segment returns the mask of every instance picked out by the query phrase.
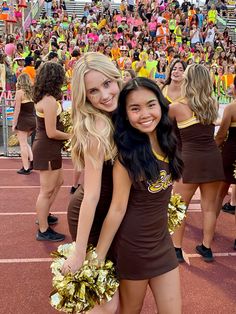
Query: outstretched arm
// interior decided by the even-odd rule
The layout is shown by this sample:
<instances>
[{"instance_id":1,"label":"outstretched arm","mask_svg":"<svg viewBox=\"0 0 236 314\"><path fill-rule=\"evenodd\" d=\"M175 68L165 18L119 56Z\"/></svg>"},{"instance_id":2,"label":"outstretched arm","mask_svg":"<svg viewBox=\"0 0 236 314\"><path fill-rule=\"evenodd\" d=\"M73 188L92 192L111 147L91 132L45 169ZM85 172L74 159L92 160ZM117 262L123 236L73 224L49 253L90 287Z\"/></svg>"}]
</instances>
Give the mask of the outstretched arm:
<instances>
[{"instance_id":1,"label":"outstretched arm","mask_svg":"<svg viewBox=\"0 0 236 314\"><path fill-rule=\"evenodd\" d=\"M106 256L115 235L125 215L129 198L130 191L131 187L131 181L127 171L121 163L117 160L114 166L113 171L113 192L112 201L107 215L104 221L100 235L96 250L99 260L104 260Z\"/></svg>"},{"instance_id":2,"label":"outstretched arm","mask_svg":"<svg viewBox=\"0 0 236 314\"><path fill-rule=\"evenodd\" d=\"M98 150L98 144L95 138L90 146L89 151L90 155L94 156L97 161L95 166L86 152L84 154L85 165L84 172L84 196L81 204L78 223L77 232L76 245L75 252L68 257L64 264L62 268L62 273L64 274L70 271L74 273L81 267L85 259L89 236L93 222L97 206L100 196L102 176L102 172L104 159L104 152Z\"/></svg>"}]
</instances>

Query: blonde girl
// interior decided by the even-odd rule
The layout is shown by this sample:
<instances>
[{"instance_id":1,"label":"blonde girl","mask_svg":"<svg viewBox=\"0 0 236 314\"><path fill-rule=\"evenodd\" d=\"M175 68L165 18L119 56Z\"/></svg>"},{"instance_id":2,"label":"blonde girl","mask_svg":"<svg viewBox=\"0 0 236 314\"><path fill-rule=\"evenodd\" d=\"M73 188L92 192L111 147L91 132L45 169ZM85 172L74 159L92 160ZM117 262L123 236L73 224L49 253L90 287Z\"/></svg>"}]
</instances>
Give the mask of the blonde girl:
<instances>
[{"instance_id":1,"label":"blonde girl","mask_svg":"<svg viewBox=\"0 0 236 314\"><path fill-rule=\"evenodd\" d=\"M84 183L80 186L72 197L68 210L68 220L70 232L73 240L76 240L76 250L65 262L62 269L63 273L70 271L74 272L80 268L85 258L87 245L92 244L96 246L103 221L107 213L110 204L112 192L112 166L116 151L113 139L113 133L112 114L117 107L117 101L122 82L119 70L115 66L107 57L99 53L93 52L85 54L76 64L73 72L72 81L72 112L74 128L72 142L72 156L73 162L78 171L84 170ZM117 305L117 299L113 297L113 300L104 306L93 310L92 313L115 313Z\"/></svg>"},{"instance_id":2,"label":"blonde girl","mask_svg":"<svg viewBox=\"0 0 236 314\"><path fill-rule=\"evenodd\" d=\"M36 121L35 116L34 103L32 100L32 88L31 81L28 74L24 73L19 76L17 80L15 100L14 119L13 118L12 132L16 131L18 139L20 144L21 156L23 167L16 172L19 174L27 175L31 173L33 160L33 156L31 148L27 141L29 137L36 128Z\"/></svg>"},{"instance_id":3,"label":"blonde girl","mask_svg":"<svg viewBox=\"0 0 236 314\"><path fill-rule=\"evenodd\" d=\"M203 239L202 244L197 246L196 250L203 258L207 262L212 262L213 260L211 245L215 230L217 207L216 195L220 182L224 177L221 154L214 140L214 130L218 112L218 106L216 101L212 96L212 81L208 70L202 65L193 64L188 66L184 74L184 79L182 92L184 97L181 101L171 104L169 113L171 118L176 120L180 135L182 146L181 152L184 165L183 177L181 181L175 183L174 188L174 192L180 194L188 206L197 188L200 188L201 196L201 204L203 212ZM185 225L184 224L173 234L173 240L179 262L183 262L182 245Z\"/></svg>"}]
</instances>

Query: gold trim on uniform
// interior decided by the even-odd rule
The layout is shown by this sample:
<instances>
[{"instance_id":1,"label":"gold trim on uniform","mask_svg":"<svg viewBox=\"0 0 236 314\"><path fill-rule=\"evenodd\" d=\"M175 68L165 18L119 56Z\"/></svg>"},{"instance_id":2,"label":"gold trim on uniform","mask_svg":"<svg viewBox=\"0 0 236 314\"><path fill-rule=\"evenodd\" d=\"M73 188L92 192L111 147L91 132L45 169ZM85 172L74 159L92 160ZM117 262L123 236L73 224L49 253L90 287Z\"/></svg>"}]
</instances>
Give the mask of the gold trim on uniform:
<instances>
[{"instance_id":1,"label":"gold trim on uniform","mask_svg":"<svg viewBox=\"0 0 236 314\"><path fill-rule=\"evenodd\" d=\"M168 157L165 157L159 154L153 150L152 151L155 157L159 160L164 162L169 163Z\"/></svg>"},{"instance_id":2,"label":"gold trim on uniform","mask_svg":"<svg viewBox=\"0 0 236 314\"><path fill-rule=\"evenodd\" d=\"M194 114L192 117L183 121L177 123L178 128L181 129L191 126L195 124L201 123L200 122L195 116Z\"/></svg>"},{"instance_id":3,"label":"gold trim on uniform","mask_svg":"<svg viewBox=\"0 0 236 314\"><path fill-rule=\"evenodd\" d=\"M172 181L171 174L168 174L166 170L161 170L160 172L160 176L157 181L153 183L153 182L148 181L148 191L151 193L157 193L163 190L165 190L170 186L172 185Z\"/></svg>"},{"instance_id":4,"label":"gold trim on uniform","mask_svg":"<svg viewBox=\"0 0 236 314\"><path fill-rule=\"evenodd\" d=\"M231 121L230 127L236 127L236 121L232 122Z\"/></svg>"},{"instance_id":5,"label":"gold trim on uniform","mask_svg":"<svg viewBox=\"0 0 236 314\"><path fill-rule=\"evenodd\" d=\"M62 110L61 104L58 102L57 103L58 107L57 112L57 116L59 116L61 114ZM36 110L36 115L41 118L44 118L44 113L42 113Z\"/></svg>"}]
</instances>

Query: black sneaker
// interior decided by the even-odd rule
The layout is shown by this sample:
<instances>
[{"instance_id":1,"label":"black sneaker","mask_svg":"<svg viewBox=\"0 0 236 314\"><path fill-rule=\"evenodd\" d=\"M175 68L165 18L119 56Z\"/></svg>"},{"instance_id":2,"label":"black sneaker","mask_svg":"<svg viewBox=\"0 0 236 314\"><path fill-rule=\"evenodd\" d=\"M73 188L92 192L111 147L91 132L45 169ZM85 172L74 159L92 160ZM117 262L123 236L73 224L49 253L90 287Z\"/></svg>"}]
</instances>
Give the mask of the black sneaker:
<instances>
[{"instance_id":1,"label":"black sneaker","mask_svg":"<svg viewBox=\"0 0 236 314\"><path fill-rule=\"evenodd\" d=\"M54 225L58 223L58 217L55 216L50 213L49 213L48 217L47 221L48 219L48 224L50 225ZM38 224L39 224L38 218L35 223Z\"/></svg>"},{"instance_id":2,"label":"black sneaker","mask_svg":"<svg viewBox=\"0 0 236 314\"><path fill-rule=\"evenodd\" d=\"M77 190L80 185L79 185L76 187L72 186L70 190L70 194L74 194L76 190Z\"/></svg>"},{"instance_id":3,"label":"black sneaker","mask_svg":"<svg viewBox=\"0 0 236 314\"><path fill-rule=\"evenodd\" d=\"M58 233L49 227L48 228L45 232L41 232L39 229L36 235L36 240L41 241L47 241L56 242L63 241L65 239L65 235Z\"/></svg>"},{"instance_id":4,"label":"black sneaker","mask_svg":"<svg viewBox=\"0 0 236 314\"><path fill-rule=\"evenodd\" d=\"M32 172L31 171L30 169L25 170L23 166L21 169L17 171L18 174L27 175L28 175Z\"/></svg>"},{"instance_id":5,"label":"black sneaker","mask_svg":"<svg viewBox=\"0 0 236 314\"><path fill-rule=\"evenodd\" d=\"M235 212L235 208L236 206L232 206L229 202L227 203L226 203L222 206L222 210L227 213L233 214L234 216Z\"/></svg>"},{"instance_id":6,"label":"black sneaker","mask_svg":"<svg viewBox=\"0 0 236 314\"><path fill-rule=\"evenodd\" d=\"M175 248L176 256L179 263L181 263L185 262L183 255L182 250L181 248Z\"/></svg>"},{"instance_id":7,"label":"black sneaker","mask_svg":"<svg viewBox=\"0 0 236 314\"><path fill-rule=\"evenodd\" d=\"M202 256L205 262L213 262L214 260L213 253L212 255L212 250L210 248L206 248L203 244L201 245L196 246L196 252Z\"/></svg>"}]
</instances>

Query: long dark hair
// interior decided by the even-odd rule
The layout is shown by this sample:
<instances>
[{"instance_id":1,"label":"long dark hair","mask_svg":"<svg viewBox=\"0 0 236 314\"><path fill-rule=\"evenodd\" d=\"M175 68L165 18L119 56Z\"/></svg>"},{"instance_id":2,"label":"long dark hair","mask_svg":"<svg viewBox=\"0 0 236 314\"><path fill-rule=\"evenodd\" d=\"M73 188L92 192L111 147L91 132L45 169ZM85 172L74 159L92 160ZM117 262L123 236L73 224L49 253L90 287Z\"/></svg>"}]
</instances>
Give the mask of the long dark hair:
<instances>
[{"instance_id":1,"label":"long dark hair","mask_svg":"<svg viewBox=\"0 0 236 314\"><path fill-rule=\"evenodd\" d=\"M45 95L49 95L54 97L56 100L60 100L62 96L61 88L64 82L65 77L65 73L63 67L58 63L49 61L49 62L44 63L43 65L36 76L36 80L34 86L33 95L33 99L35 103L39 102Z\"/></svg>"},{"instance_id":2,"label":"long dark hair","mask_svg":"<svg viewBox=\"0 0 236 314\"><path fill-rule=\"evenodd\" d=\"M152 151L152 150L148 135L132 127L127 119L126 106L126 102L128 94L133 91L141 88L145 88L153 92L156 96L160 104L162 115L159 123L156 128L156 133L159 144L163 152L168 159L171 174L173 180L180 179L183 164L177 152L177 141L172 129L172 123L168 115L168 104L158 86L152 80L142 77L138 77L128 82L121 91L118 101L118 107L114 117L115 125L114 139L118 149L118 156L119 160L127 170L133 182L144 180L156 181L159 176L159 164Z\"/></svg>"},{"instance_id":3,"label":"long dark hair","mask_svg":"<svg viewBox=\"0 0 236 314\"><path fill-rule=\"evenodd\" d=\"M162 90L166 85L170 85L171 81L171 75L174 68L177 63L181 63L183 67L184 71L187 67L187 66L186 62L178 58L175 59L171 62L169 72L166 80L163 86L162 85Z\"/></svg>"}]
</instances>

